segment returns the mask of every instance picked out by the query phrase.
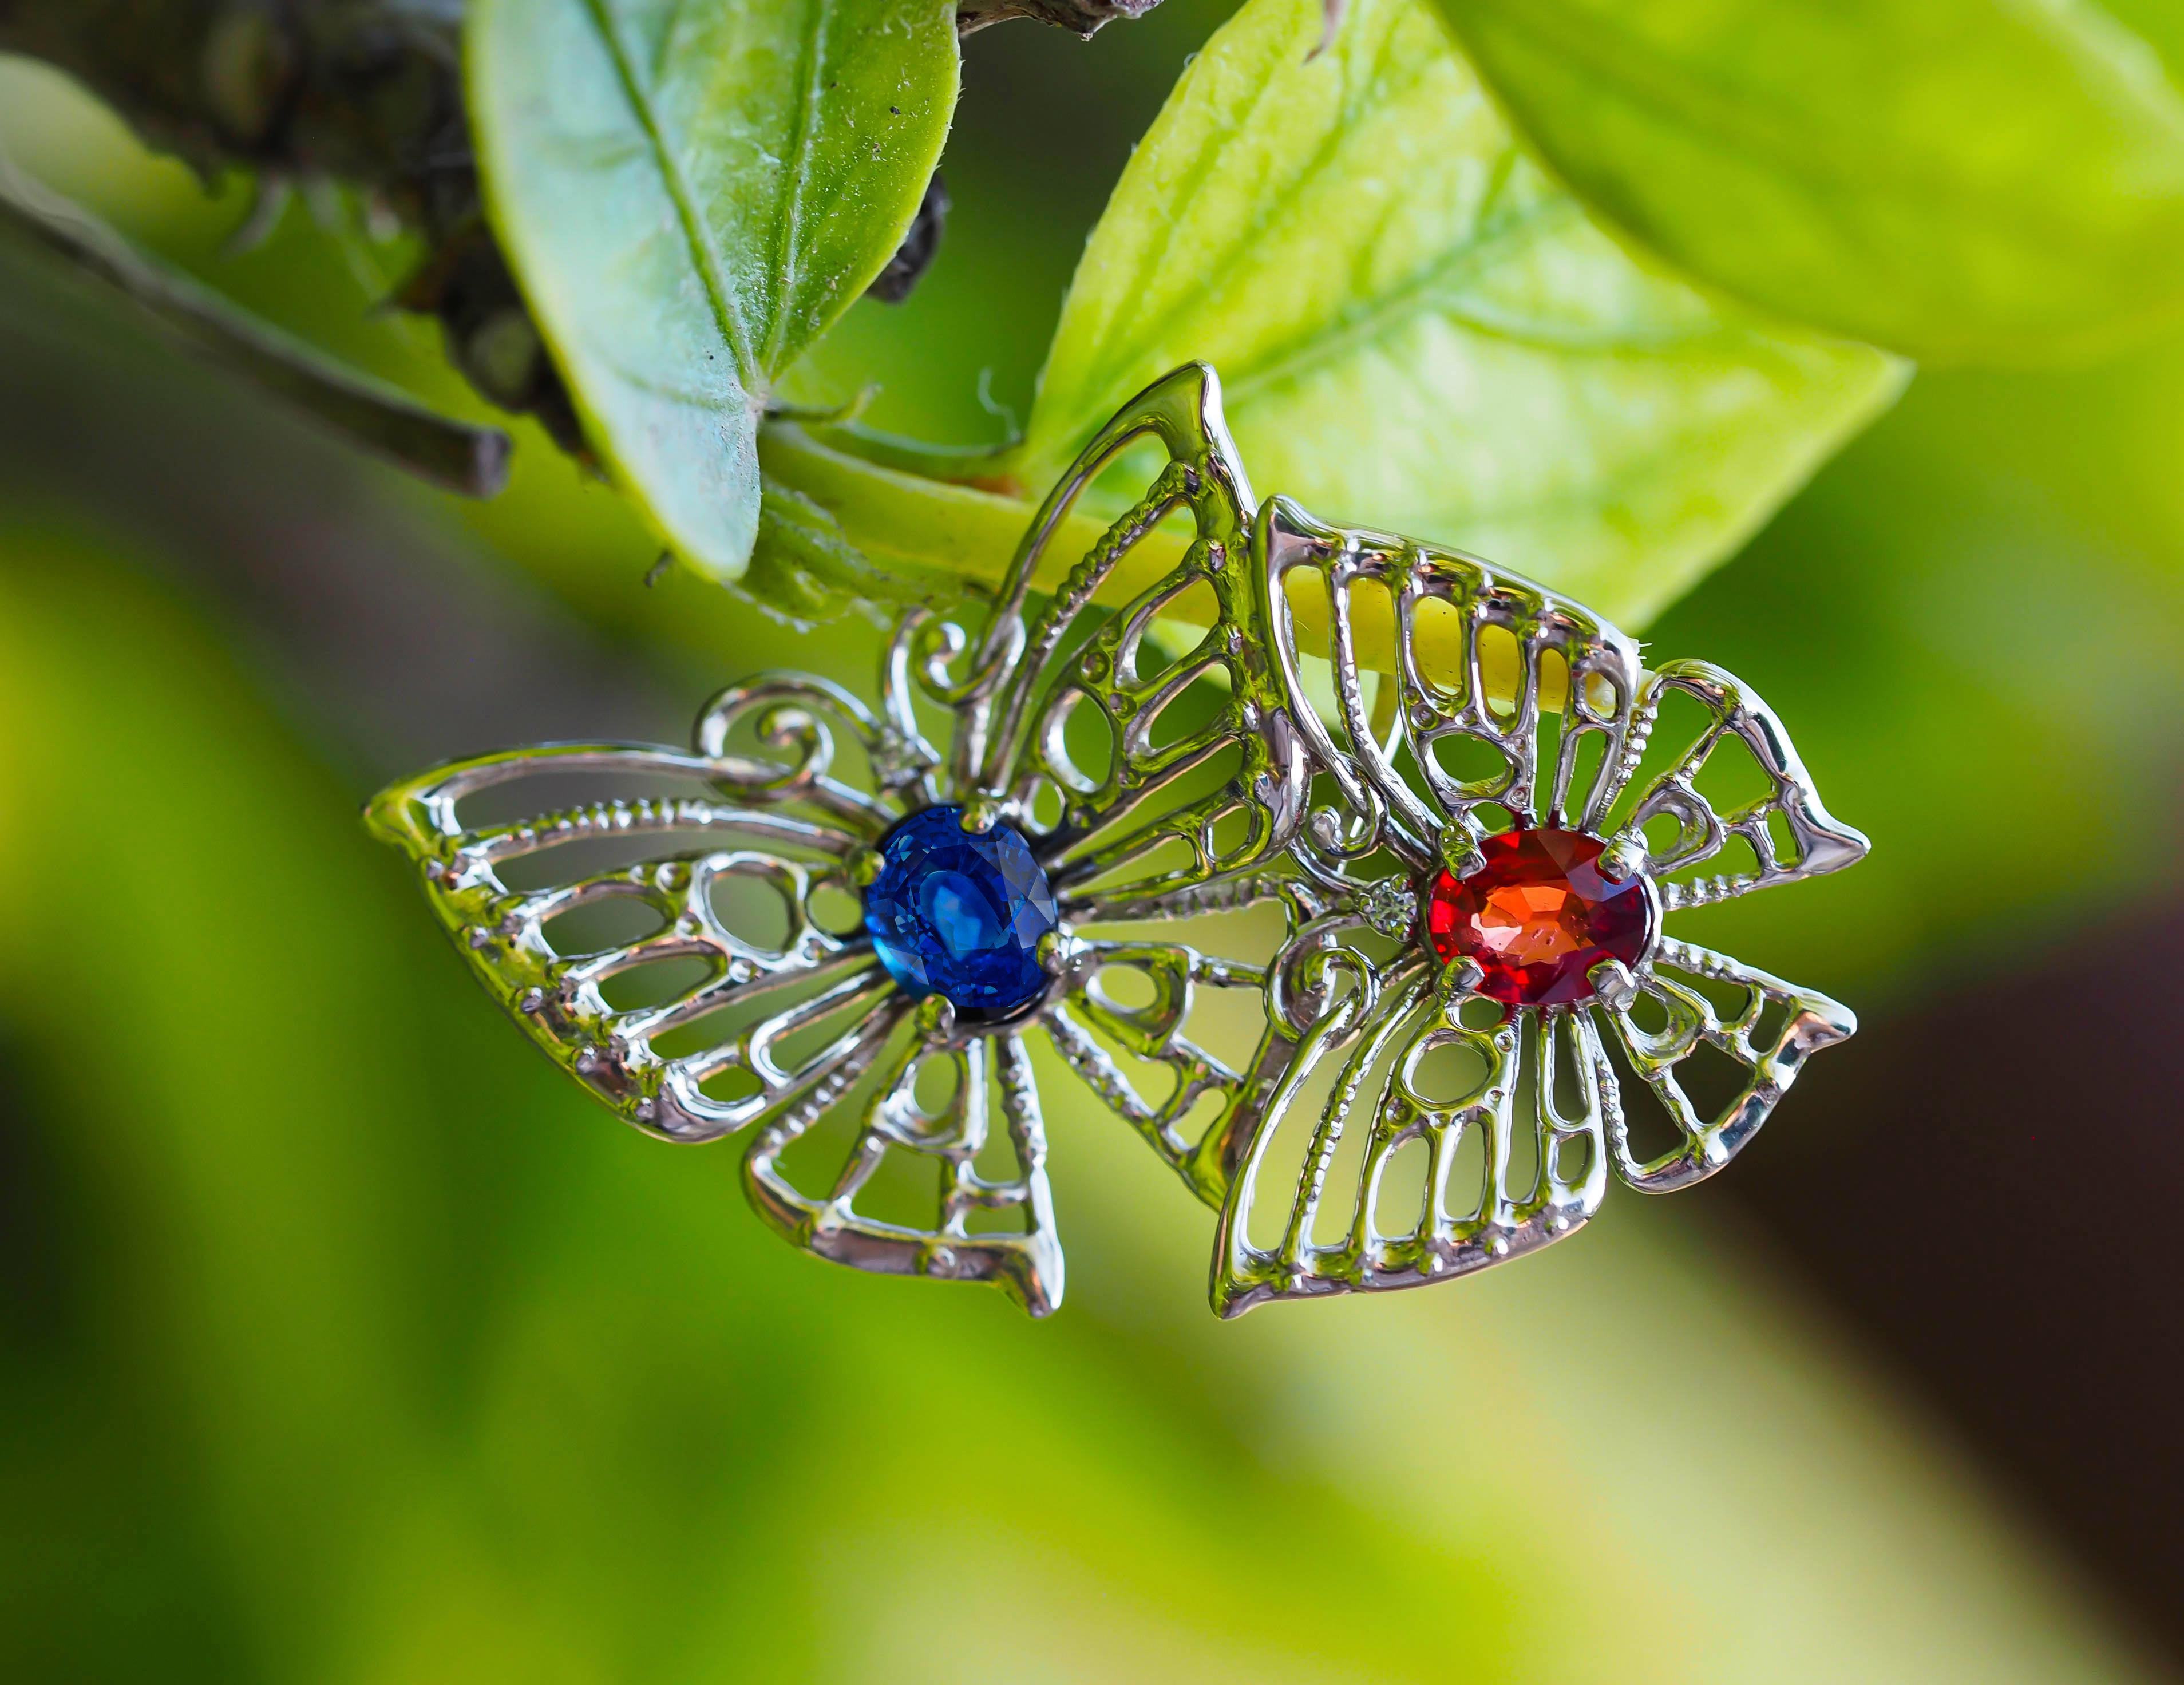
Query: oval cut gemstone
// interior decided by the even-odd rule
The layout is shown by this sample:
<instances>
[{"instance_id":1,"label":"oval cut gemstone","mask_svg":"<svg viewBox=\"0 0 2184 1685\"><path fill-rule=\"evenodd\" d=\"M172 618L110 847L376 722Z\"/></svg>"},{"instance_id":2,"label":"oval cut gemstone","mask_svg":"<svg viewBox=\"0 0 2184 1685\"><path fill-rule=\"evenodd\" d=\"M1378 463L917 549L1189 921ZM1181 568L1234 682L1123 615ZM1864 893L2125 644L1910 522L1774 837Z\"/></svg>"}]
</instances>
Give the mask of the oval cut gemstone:
<instances>
[{"instance_id":1,"label":"oval cut gemstone","mask_svg":"<svg viewBox=\"0 0 2184 1685\"><path fill-rule=\"evenodd\" d=\"M1658 923L1658 904L1642 873L1616 884L1602 879L1596 865L1604 843L1585 833L1548 829L1504 832L1480 842L1483 867L1459 881L1444 869L1427 892L1425 913L1429 939L1444 964L1465 955L1477 961L1485 974L1476 992L1510 1005L1567 1005L1590 1000L1596 992L1587 974L1605 958L1634 968L1652 944Z\"/></svg>"},{"instance_id":2,"label":"oval cut gemstone","mask_svg":"<svg viewBox=\"0 0 2184 1685\"><path fill-rule=\"evenodd\" d=\"M1057 924L1058 911L1043 870L1020 832L1000 822L982 833L963 830L960 806L939 805L921 810L894 828L879 845L883 868L864 896L864 925L884 967L905 991L915 996L939 994L963 1017L973 1021L1005 1017L1039 997L1049 979L1035 953L1039 940Z\"/></svg>"}]
</instances>

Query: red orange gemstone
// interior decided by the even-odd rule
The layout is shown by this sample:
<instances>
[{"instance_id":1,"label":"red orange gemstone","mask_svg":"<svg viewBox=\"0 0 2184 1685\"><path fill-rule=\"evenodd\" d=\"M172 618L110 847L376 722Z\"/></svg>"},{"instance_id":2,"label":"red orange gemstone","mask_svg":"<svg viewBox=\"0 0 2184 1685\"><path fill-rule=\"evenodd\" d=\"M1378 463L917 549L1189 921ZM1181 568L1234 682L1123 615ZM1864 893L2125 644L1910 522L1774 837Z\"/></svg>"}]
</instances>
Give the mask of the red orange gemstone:
<instances>
[{"instance_id":1,"label":"red orange gemstone","mask_svg":"<svg viewBox=\"0 0 2184 1685\"><path fill-rule=\"evenodd\" d=\"M1658 929L1658 902L1642 875L1611 884L1596 870L1602 840L1580 832L1535 829L1503 833L1481 841L1482 867L1459 881L1444 869L1426 896L1426 926L1431 943L1444 963L1468 955L1485 974L1476 992L1511 1005L1574 1004L1591 999L1596 991L1587 973L1606 958L1635 968Z\"/></svg>"}]
</instances>

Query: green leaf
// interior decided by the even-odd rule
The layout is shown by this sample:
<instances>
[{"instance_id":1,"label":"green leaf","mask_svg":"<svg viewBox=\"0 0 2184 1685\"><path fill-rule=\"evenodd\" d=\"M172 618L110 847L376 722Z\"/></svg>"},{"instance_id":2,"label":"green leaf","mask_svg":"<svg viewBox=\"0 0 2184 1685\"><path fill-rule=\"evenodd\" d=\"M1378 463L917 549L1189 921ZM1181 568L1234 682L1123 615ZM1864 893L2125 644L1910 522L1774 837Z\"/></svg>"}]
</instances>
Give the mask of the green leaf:
<instances>
[{"instance_id":1,"label":"green leaf","mask_svg":"<svg viewBox=\"0 0 2184 1685\"><path fill-rule=\"evenodd\" d=\"M854 605L894 606L950 589L950 577L905 559L883 572L849 538L833 511L792 485L761 471L762 499L757 533L749 568L737 587L791 626L804 628L836 617Z\"/></svg>"},{"instance_id":2,"label":"green leaf","mask_svg":"<svg viewBox=\"0 0 2184 1685\"><path fill-rule=\"evenodd\" d=\"M599 454L673 550L714 578L736 578L748 564L759 518L756 427L777 377L861 292L897 248L933 172L954 108L959 64L950 7L932 0L474 0L466 38L471 107L493 221Z\"/></svg>"},{"instance_id":3,"label":"green leaf","mask_svg":"<svg viewBox=\"0 0 2184 1685\"><path fill-rule=\"evenodd\" d=\"M2184 106L2146 46L2091 5L2055 0L1436 0L1482 70L1541 155L1602 215L1688 271L1763 306L1934 361L2015 361L2098 349L2184 306Z\"/></svg>"},{"instance_id":4,"label":"green leaf","mask_svg":"<svg viewBox=\"0 0 2184 1685\"><path fill-rule=\"evenodd\" d=\"M1908 371L1881 352L1760 323L1633 262L1528 159L1432 14L1414 0L1361 0L1328 51L1310 58L1322 30L1318 0L1251 0L1193 62L1129 166L1090 241L1065 306L1017 467L1034 485L1059 471L1110 411L1174 365L1202 357L1222 372L1233 429L1259 493L1286 492L1324 517L1408 533L1481 553L1580 595L1611 616L1638 625L1732 550L1845 438L1893 399Z\"/></svg>"},{"instance_id":5,"label":"green leaf","mask_svg":"<svg viewBox=\"0 0 2184 1685\"><path fill-rule=\"evenodd\" d=\"M822 513L834 534L874 567L915 581L921 590L944 577L999 583L1038 511L1038 496L1020 494L1021 488L954 483L850 453L838 436L822 438L802 427L774 421L760 433L760 450L769 486L797 495L805 509ZM1117 569L1106 597L1125 601L1178 563L1188 543L1188 530L1172 527L1150 533ZM1052 584L1094 546L1106 524L1080 505L1064 519L1050 543L1041 583Z\"/></svg>"}]
</instances>

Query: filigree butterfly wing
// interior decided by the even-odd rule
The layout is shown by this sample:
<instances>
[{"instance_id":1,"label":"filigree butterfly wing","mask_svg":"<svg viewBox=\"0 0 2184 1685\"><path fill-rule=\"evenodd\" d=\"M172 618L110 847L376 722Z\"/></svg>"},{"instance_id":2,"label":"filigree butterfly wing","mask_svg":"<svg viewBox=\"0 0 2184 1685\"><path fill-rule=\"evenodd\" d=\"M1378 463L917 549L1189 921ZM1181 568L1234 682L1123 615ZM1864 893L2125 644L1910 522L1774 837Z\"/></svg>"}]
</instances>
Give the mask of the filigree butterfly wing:
<instances>
[{"instance_id":1,"label":"filigree butterfly wing","mask_svg":"<svg viewBox=\"0 0 2184 1685\"><path fill-rule=\"evenodd\" d=\"M1295 916L1284 849L1301 821L1311 773L1267 644L1267 582L1250 543L1254 500L1222 418L1218 377L1195 364L1179 370L1134 399L1089 444L1034 519L963 680L950 681L946 665L964 646L935 627L923 662L929 691L957 710L955 778L1032 837L1063 915L1068 988L1042 1015L1063 1060L1143 1135L1199 1196L1217 1204L1226 1174L1206 1157L1211 1129L1279 1045L1257 1018L1264 959L1212 955L1161 934L1173 919L1228 916L1229 935L1270 955ZM1162 454L1145 490L1115 518L1036 613L1024 607L1033 575L1093 483L1134 447ZM1112 612L1095 602L1127 585L1129 599Z\"/></svg>"},{"instance_id":2,"label":"filigree butterfly wing","mask_svg":"<svg viewBox=\"0 0 2184 1685\"><path fill-rule=\"evenodd\" d=\"M1325 718L1299 706L1313 764L1337 778L1350 806L1379 820L1340 852L1352 859L1379 847L1417 872L1436 869L1503 817L1520 825L1588 826L1614 794L1613 771L1627 752L1642 677L1637 644L1578 603L1475 557L1384 533L1326 527L1284 498L1268 503L1257 541L1266 555L1276 654L1292 693L1310 694L1305 664L1316 648L1329 674L1333 705Z\"/></svg>"},{"instance_id":3,"label":"filigree butterfly wing","mask_svg":"<svg viewBox=\"0 0 2184 1685\"><path fill-rule=\"evenodd\" d=\"M1290 1055L1290 1043L1268 1029L1259 1014L1267 968L1248 960L1209 955L1181 943L1117 938L1080 940L1076 959L1084 982L1047 1013L1047 1029L1061 1058L1114 1112L1131 1124L1195 1195L1217 1210L1234 1169L1225 1148L1230 1120L1267 1088ZM1194 1021L1206 995L1218 992L1234 1007L1214 1028L1229 1032L1223 1046ZM1261 921L1260 940L1273 946L1295 916L1295 904L1268 896L1273 911ZM1208 912L1233 912L1262 900L1257 884L1245 884L1233 901L1206 895L1197 904ZM1123 998L1126 986L1140 998Z\"/></svg>"},{"instance_id":4,"label":"filigree butterfly wing","mask_svg":"<svg viewBox=\"0 0 2184 1685\"><path fill-rule=\"evenodd\" d=\"M1664 1151L1647 1157L1634 1151L1620 1108L1611 1121L1610 1136L1618 1174L1628 1185L1648 1192L1669 1192L1706 1178L1724 1166L1766 1121L1810 1053L1847 1039L1857 1031L1856 1017L1842 1004L1697 946L1664 937L1637 975L1629 1003L1606 1009L1611 1031L1631 1067L1655 1095L1676 1140ZM1703 1047L1710 1047L1741 1070L1741 1088L1704 1116L1687 1092L1678 1068ZM1658 1024L1642 1024L1637 1013L1642 1000Z\"/></svg>"},{"instance_id":5,"label":"filigree butterfly wing","mask_svg":"<svg viewBox=\"0 0 2184 1685\"><path fill-rule=\"evenodd\" d=\"M1446 866L1460 862L1495 822L1568 826L1593 812L1623 751L1641 682L1636 644L1575 603L1476 559L1384 534L1329 527L1281 498L1262 511L1256 542L1267 559L1278 658L1294 695L1315 689L1307 662L1325 661L1325 717L1299 707L1312 761L1334 788L1297 849L1329 912L1301 932L1273 968L1268 1016L1295 1050L1256 1113L1240 1114L1212 1274L1215 1308L1231 1315L1270 1299L1420 1286L1522 1254L1576 1230L1596 1210L1604 1193L1620 1096L1596 1024L1585 1013L1506 1017L1487 1002L1464 1006L1425 939L1419 916L1423 889Z\"/></svg>"},{"instance_id":6,"label":"filigree butterfly wing","mask_svg":"<svg viewBox=\"0 0 2184 1685\"><path fill-rule=\"evenodd\" d=\"M1864 834L1829 813L1780 718L1747 685L1713 664L1687 660L1664 662L1645 678L1618 777L1606 790L1610 803L1637 768L1666 700L1688 697L1702 710L1703 723L1688 748L1638 792L1609 844L1624 870L1646 869L1658 880L1665 910L1708 904L1848 867L1864 857L1870 845ZM1746 751L1766 784L1764 791L1724 811L1697 784L1715 755L1732 747ZM1693 873L1740 841L1747 846L1748 864L1706 877ZM1676 827L1673 835L1657 845L1649 841L1647 829L1665 818Z\"/></svg>"},{"instance_id":7,"label":"filigree butterfly wing","mask_svg":"<svg viewBox=\"0 0 2184 1685\"><path fill-rule=\"evenodd\" d=\"M815 895L842 882L849 860L890 821L887 809L832 776L835 728L869 724L860 705L829 687L769 681L725 693L705 712L695 754L639 745L563 745L490 755L438 767L382 791L368 811L372 829L419 863L428 901L484 986L554 1060L629 1124L671 1140L705 1141L741 1130L817 1081L853 1045L846 1036L785 1061L782 1046L811 1024L877 1006L884 979L861 936L829 931L812 916ZM804 751L791 767L719 751L727 723L755 713L775 740ZM670 1054L666 1046L729 1007L746 1009L733 1036ZM761 941L728 918L736 901L772 902L780 929ZM465 817L472 803L498 810L489 821ZM644 989L616 989L642 973Z\"/></svg>"},{"instance_id":8,"label":"filigree butterfly wing","mask_svg":"<svg viewBox=\"0 0 2184 1685\"><path fill-rule=\"evenodd\" d=\"M838 687L805 676L775 676L724 691L701 715L692 754L641 745L554 745L451 763L388 789L370 807L371 827L421 863L428 901L482 982L549 1056L627 1122L665 1138L695 1142L754 1130L744 1166L746 1190L760 1216L804 1250L866 1270L996 1282L1036 1315L1058 1303L1063 1278L1045 1168L1045 1135L1020 1040L950 1047L888 976L855 919L822 920L816 901L833 894L837 914L851 908L860 861L928 789L940 762L906 708L878 717ZM642 931L570 940L571 920L606 907L647 915ZM612 995L616 980L679 964L682 970L636 1002ZM938 1098L919 1093L920 1075L936 1062L954 1064L958 1080ZM870 793L838 774L837 750L846 740L864 762ZM582 801L541 805L574 782L590 786ZM736 752L739 731L786 759ZM891 1165L907 1163L906 1186L888 1190ZM466 815L481 801L504 810L488 820ZM889 1196L883 1215L864 1207L875 1192ZM921 1181L932 1214L916 1214ZM800 1141L816 1149L792 1163Z\"/></svg>"},{"instance_id":9,"label":"filigree butterfly wing","mask_svg":"<svg viewBox=\"0 0 2184 1685\"><path fill-rule=\"evenodd\" d=\"M1027 1048L1019 1033L956 1041L933 1033L928 1014L919 1014L900 1034L876 1035L868 1044L875 1064L853 1109L853 1125L836 1174L818 1191L784 1163L785 1158L838 1100L867 1074L863 1061L848 1060L827 1080L833 1092L816 1091L764 1125L744 1159L745 1186L754 1205L775 1229L808 1252L868 1271L994 1283L1035 1317L1047 1314L1061 1302L1065 1276L1045 1170L1045 1131ZM892 1158L903 1165L927 1165L937 1186L938 1218L930 1227L888 1219L861 1203ZM938 1065L950 1080L939 1102L920 1094L921 1079Z\"/></svg>"},{"instance_id":10,"label":"filigree butterfly wing","mask_svg":"<svg viewBox=\"0 0 2184 1685\"><path fill-rule=\"evenodd\" d=\"M1191 364L1148 388L1102 428L1040 508L1010 573L970 681L940 692L959 708L956 768L960 789L980 790L1046 840L1042 856L1055 889L1081 907L1195 886L1276 854L1298 823L1307 774L1300 739L1265 644L1267 580L1251 566L1251 492L1222 418L1219 380L1208 366ZM1141 440L1167 452L1145 492L1117 517L1034 617L1022 611L1030 580L1067 516L1109 465ZM1193 533L1181 555L1163 565L1148 557L1173 546L1175 516L1188 516ZM1192 619L1201 624L1190 649L1168 653L1156 642ZM1112 613L1095 607L1095 596L1125 582L1137 585L1127 604Z\"/></svg>"},{"instance_id":11,"label":"filigree butterfly wing","mask_svg":"<svg viewBox=\"0 0 2184 1685\"><path fill-rule=\"evenodd\" d=\"M1830 814L1781 721L1750 686L1708 662L1674 660L1645 675L1622 756L1603 790L1596 825L1609 838L1602 863L1615 872L1647 874L1667 913L1842 869L1864 856L1868 839ZM1625 990L1602 998L1600 1011L1619 1052L1658 1101L1672 1139L1658 1153L1639 1153L1619 1130L1614 1141L1617 1172L1628 1185L1652 1193L1681 1188L1719 1171L1759 1130L1810 1053L1847 1039L1857 1029L1854 1014L1831 998L1664 934ZM1704 1055L1733 1072L1728 1098L1696 1105L1689 1091L1689 1061ZM1663 757L1661 739L1666 707L1678 703L1696 717L1685 744ZM1710 794L1705 780L1716 770L1744 777L1744 795ZM1650 778L1636 778L1650 751L1668 763Z\"/></svg>"},{"instance_id":12,"label":"filigree butterfly wing","mask_svg":"<svg viewBox=\"0 0 2184 1685\"><path fill-rule=\"evenodd\" d=\"M1297 1049L1238 1164L1219 1224L1212 1273L1212 1304L1231 1317L1269 1300L1424 1286L1528 1253L1576 1230L1598 1208L1606 1184L1615 1084L1591 1021L1580 1013L1470 1023L1440 996L1432 966L1413 957L1382 969L1324 927L1302 959L1285 1014L1301 1028Z\"/></svg>"}]
</instances>

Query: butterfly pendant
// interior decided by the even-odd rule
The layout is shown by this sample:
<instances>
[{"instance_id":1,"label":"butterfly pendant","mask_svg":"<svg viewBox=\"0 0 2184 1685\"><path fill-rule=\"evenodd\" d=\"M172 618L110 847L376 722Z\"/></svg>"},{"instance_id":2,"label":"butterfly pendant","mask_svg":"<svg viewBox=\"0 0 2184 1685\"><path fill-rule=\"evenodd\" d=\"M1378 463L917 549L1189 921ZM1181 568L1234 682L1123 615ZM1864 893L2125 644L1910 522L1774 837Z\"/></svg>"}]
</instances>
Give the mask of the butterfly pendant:
<instances>
[{"instance_id":1,"label":"butterfly pendant","mask_svg":"<svg viewBox=\"0 0 2184 1685\"><path fill-rule=\"evenodd\" d=\"M1046 1169L1041 1085L1082 1083L1219 1216L1211 1293L1223 1316L1272 1299L1423 1285L1518 1255L1574 1230L1597 1208L1609 1175L1658 1191L1710 1175L1757 1131L1808 1054L1855 1029L1840 1004L1663 933L1663 914L1851 864L1866 840L1829 816L1774 714L1726 672L1692 661L1644 669L1635 642L1574 603L1475 559L1389 535L1324 527L1283 497L1256 503L1222 417L1218 377L1195 364L1157 382L1109 422L1041 505L975 636L927 605L904 618L885 652L875 706L824 678L770 674L722 692L700 714L692 751L628 745L549 745L445 764L382 791L367 822L420 865L429 903L483 985L549 1056L630 1124L675 1141L744 1135L744 1183L755 1209L796 1247L860 1269L997 1284L1036 1317L1061 1303L1064 1272ZM1030 584L1094 480L1160 453L1150 484L1040 604ZM1651 1147L1626 1111L1621 1071L1652 1104ZM1687 1061L1723 1064L1701 1104L1688 1093ZM1663 727L1680 711L1690 745L1663 756ZM1731 789L1711 769L1733 754L1745 784ZM1117 611L1094 605L1151 573Z\"/></svg>"}]
</instances>

